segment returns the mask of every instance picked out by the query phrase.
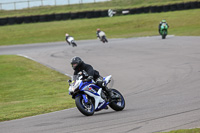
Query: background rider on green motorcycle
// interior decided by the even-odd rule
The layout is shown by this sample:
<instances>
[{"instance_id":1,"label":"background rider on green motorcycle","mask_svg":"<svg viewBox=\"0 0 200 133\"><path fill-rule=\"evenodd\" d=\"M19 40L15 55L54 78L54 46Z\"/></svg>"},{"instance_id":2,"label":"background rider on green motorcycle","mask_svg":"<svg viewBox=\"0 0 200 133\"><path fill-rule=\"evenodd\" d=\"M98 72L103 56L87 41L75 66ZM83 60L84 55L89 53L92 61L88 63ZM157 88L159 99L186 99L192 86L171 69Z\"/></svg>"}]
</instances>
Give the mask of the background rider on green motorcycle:
<instances>
[{"instance_id":1,"label":"background rider on green motorcycle","mask_svg":"<svg viewBox=\"0 0 200 133\"><path fill-rule=\"evenodd\" d=\"M161 26L164 22L168 27L169 29L169 26L164 18L159 24L158 29L160 36L161 34L160 32Z\"/></svg>"}]
</instances>

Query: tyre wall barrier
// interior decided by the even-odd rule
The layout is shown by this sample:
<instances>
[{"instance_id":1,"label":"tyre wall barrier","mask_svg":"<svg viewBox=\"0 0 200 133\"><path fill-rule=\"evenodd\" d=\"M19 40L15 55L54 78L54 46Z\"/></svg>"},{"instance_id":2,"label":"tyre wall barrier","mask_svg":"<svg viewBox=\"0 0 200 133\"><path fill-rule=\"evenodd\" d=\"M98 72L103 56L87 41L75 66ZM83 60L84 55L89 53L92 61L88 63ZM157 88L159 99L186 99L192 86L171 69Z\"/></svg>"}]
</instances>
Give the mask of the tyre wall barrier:
<instances>
[{"instance_id":1,"label":"tyre wall barrier","mask_svg":"<svg viewBox=\"0 0 200 133\"><path fill-rule=\"evenodd\" d=\"M158 13L163 12L163 6L157 6L157 11Z\"/></svg>"},{"instance_id":2,"label":"tyre wall barrier","mask_svg":"<svg viewBox=\"0 0 200 133\"><path fill-rule=\"evenodd\" d=\"M157 6L151 6L150 8L150 12L153 13L157 12Z\"/></svg>"},{"instance_id":3,"label":"tyre wall barrier","mask_svg":"<svg viewBox=\"0 0 200 133\"><path fill-rule=\"evenodd\" d=\"M32 18L32 16L26 16L28 17L24 17L24 23L33 23Z\"/></svg>"},{"instance_id":4,"label":"tyre wall barrier","mask_svg":"<svg viewBox=\"0 0 200 133\"><path fill-rule=\"evenodd\" d=\"M16 17L12 17L8 18L8 24L11 25L16 24Z\"/></svg>"},{"instance_id":5,"label":"tyre wall barrier","mask_svg":"<svg viewBox=\"0 0 200 133\"><path fill-rule=\"evenodd\" d=\"M184 3L181 3L177 4L177 10L183 10L184 8Z\"/></svg>"},{"instance_id":6,"label":"tyre wall barrier","mask_svg":"<svg viewBox=\"0 0 200 133\"><path fill-rule=\"evenodd\" d=\"M70 19L71 17L71 19L75 19L79 18L78 14L80 13L71 13Z\"/></svg>"},{"instance_id":7,"label":"tyre wall barrier","mask_svg":"<svg viewBox=\"0 0 200 133\"><path fill-rule=\"evenodd\" d=\"M107 17L108 15L108 10L101 10L97 11L89 11L70 13L66 13L50 14L44 15L26 16L16 17L0 18L0 26L5 25L10 24L8 25L17 24L27 23L42 22L55 21L72 19L89 18ZM137 14L144 13L151 13L164 12L180 10L184 10L191 9L200 8L200 1L193 1L195 2L180 3L167 5L155 6L143 7L139 8L127 9L119 9L115 11L117 12L115 15ZM123 14L123 11L125 11L127 12Z\"/></svg>"},{"instance_id":8,"label":"tyre wall barrier","mask_svg":"<svg viewBox=\"0 0 200 133\"><path fill-rule=\"evenodd\" d=\"M96 18L101 17L101 11L93 11L93 17Z\"/></svg>"},{"instance_id":9,"label":"tyre wall barrier","mask_svg":"<svg viewBox=\"0 0 200 133\"><path fill-rule=\"evenodd\" d=\"M199 8L198 7L198 2L191 2L191 9Z\"/></svg>"},{"instance_id":10,"label":"tyre wall barrier","mask_svg":"<svg viewBox=\"0 0 200 133\"><path fill-rule=\"evenodd\" d=\"M163 11L166 12L170 11L170 5L164 5L163 7Z\"/></svg>"},{"instance_id":11,"label":"tyre wall barrier","mask_svg":"<svg viewBox=\"0 0 200 133\"><path fill-rule=\"evenodd\" d=\"M190 9L191 7L191 3L189 2L184 4L184 9Z\"/></svg>"},{"instance_id":12,"label":"tyre wall barrier","mask_svg":"<svg viewBox=\"0 0 200 133\"><path fill-rule=\"evenodd\" d=\"M47 15L39 15L39 22L43 22L47 21L46 16Z\"/></svg>"},{"instance_id":13,"label":"tyre wall barrier","mask_svg":"<svg viewBox=\"0 0 200 133\"><path fill-rule=\"evenodd\" d=\"M81 12L78 14L79 18L86 18L86 12Z\"/></svg>"},{"instance_id":14,"label":"tyre wall barrier","mask_svg":"<svg viewBox=\"0 0 200 133\"><path fill-rule=\"evenodd\" d=\"M20 24L24 22L24 17L16 17L16 24Z\"/></svg>"},{"instance_id":15,"label":"tyre wall barrier","mask_svg":"<svg viewBox=\"0 0 200 133\"><path fill-rule=\"evenodd\" d=\"M144 13L149 13L150 11L150 7L144 7Z\"/></svg>"},{"instance_id":16,"label":"tyre wall barrier","mask_svg":"<svg viewBox=\"0 0 200 133\"><path fill-rule=\"evenodd\" d=\"M87 12L86 13L86 18L93 18L94 16L94 15L93 11L89 11Z\"/></svg>"},{"instance_id":17,"label":"tyre wall barrier","mask_svg":"<svg viewBox=\"0 0 200 133\"><path fill-rule=\"evenodd\" d=\"M99 12L101 12L100 18L101 17L107 17L108 15L108 10L103 10Z\"/></svg>"},{"instance_id":18,"label":"tyre wall barrier","mask_svg":"<svg viewBox=\"0 0 200 133\"><path fill-rule=\"evenodd\" d=\"M0 25L4 25L8 24L8 18L1 18L0 21Z\"/></svg>"},{"instance_id":19,"label":"tyre wall barrier","mask_svg":"<svg viewBox=\"0 0 200 133\"><path fill-rule=\"evenodd\" d=\"M130 14L136 14L136 9L130 9L129 12L130 10Z\"/></svg>"},{"instance_id":20,"label":"tyre wall barrier","mask_svg":"<svg viewBox=\"0 0 200 133\"><path fill-rule=\"evenodd\" d=\"M177 6L178 5L172 4L174 5L170 5L170 11L174 11L178 9Z\"/></svg>"},{"instance_id":21,"label":"tyre wall barrier","mask_svg":"<svg viewBox=\"0 0 200 133\"><path fill-rule=\"evenodd\" d=\"M62 16L63 20L67 20L70 19L71 13L63 13Z\"/></svg>"},{"instance_id":22,"label":"tyre wall barrier","mask_svg":"<svg viewBox=\"0 0 200 133\"><path fill-rule=\"evenodd\" d=\"M36 16L32 16L32 22L39 22L40 20L40 16L38 15Z\"/></svg>"},{"instance_id":23,"label":"tyre wall barrier","mask_svg":"<svg viewBox=\"0 0 200 133\"><path fill-rule=\"evenodd\" d=\"M136 10L136 14L144 13L144 7L140 8L137 8Z\"/></svg>"},{"instance_id":24,"label":"tyre wall barrier","mask_svg":"<svg viewBox=\"0 0 200 133\"><path fill-rule=\"evenodd\" d=\"M44 16L46 17L46 21L54 21L55 19L55 14L52 14Z\"/></svg>"},{"instance_id":25,"label":"tyre wall barrier","mask_svg":"<svg viewBox=\"0 0 200 133\"><path fill-rule=\"evenodd\" d=\"M63 18L62 14L55 14L55 20L58 21L63 19Z\"/></svg>"}]
</instances>

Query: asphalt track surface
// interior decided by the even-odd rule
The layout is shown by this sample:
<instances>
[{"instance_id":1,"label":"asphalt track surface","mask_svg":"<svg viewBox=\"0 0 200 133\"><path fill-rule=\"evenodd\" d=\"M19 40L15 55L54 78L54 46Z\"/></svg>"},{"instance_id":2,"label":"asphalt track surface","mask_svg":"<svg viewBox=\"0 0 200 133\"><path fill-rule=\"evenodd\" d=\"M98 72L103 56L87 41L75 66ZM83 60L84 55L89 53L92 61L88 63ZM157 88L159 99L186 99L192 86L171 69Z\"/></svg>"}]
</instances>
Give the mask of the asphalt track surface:
<instances>
[{"instance_id":1,"label":"asphalt track surface","mask_svg":"<svg viewBox=\"0 0 200 133\"><path fill-rule=\"evenodd\" d=\"M153 37L147 37L123 39L110 39L108 44L104 44L97 40L77 41L78 47L74 48L69 46L62 42L29 45L9 46L4 46L0 47L0 55L5 54L19 54L28 56L35 60L60 72L72 75L72 69L70 65L70 59L75 56L79 56L87 63L92 64L95 69L99 70L102 76L106 76L110 74L113 76L113 87L117 89L124 95L126 102L126 106L124 110L119 112L114 111L110 108L96 113L92 116L88 117L84 116L75 108L55 112L16 120L8 121L0 123L0 132L5 133L90 133L94 132L99 133L148 133L200 127L200 37L187 37L167 36L167 39L163 40L158 36Z\"/></svg>"}]
</instances>

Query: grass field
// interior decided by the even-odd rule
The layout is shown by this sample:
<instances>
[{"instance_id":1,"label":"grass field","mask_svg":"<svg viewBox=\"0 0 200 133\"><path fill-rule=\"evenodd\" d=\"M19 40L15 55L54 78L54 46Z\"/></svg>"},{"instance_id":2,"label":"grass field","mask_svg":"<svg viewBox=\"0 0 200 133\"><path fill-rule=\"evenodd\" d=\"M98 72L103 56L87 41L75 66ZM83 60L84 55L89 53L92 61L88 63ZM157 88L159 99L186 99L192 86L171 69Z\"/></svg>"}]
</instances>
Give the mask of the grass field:
<instances>
[{"instance_id":1,"label":"grass field","mask_svg":"<svg viewBox=\"0 0 200 133\"><path fill-rule=\"evenodd\" d=\"M0 121L10 120L15 119L46 113L73 107L75 106L74 102L68 94L68 86L67 81L69 78L64 75L57 72L40 64L25 58L13 55L4 55L0 57L0 115Z\"/></svg>"},{"instance_id":2,"label":"grass field","mask_svg":"<svg viewBox=\"0 0 200 133\"><path fill-rule=\"evenodd\" d=\"M39 15L44 14L61 13L69 12L86 11L91 10L116 9L120 9L133 8L146 6L157 5L165 5L169 4L186 2L195 1L200 1L200 0L112 0L112 1L96 3L84 4L65 5L63 6L53 6L37 7L28 9L7 11L0 11L0 18L7 17L16 16L20 16Z\"/></svg>"},{"instance_id":3,"label":"grass field","mask_svg":"<svg viewBox=\"0 0 200 133\"><path fill-rule=\"evenodd\" d=\"M172 131L168 132L164 132L167 133L200 133L200 129L198 128L194 128L196 129L185 129Z\"/></svg>"},{"instance_id":4,"label":"grass field","mask_svg":"<svg viewBox=\"0 0 200 133\"><path fill-rule=\"evenodd\" d=\"M106 18L84 19L74 20L60 21L37 23L14 25L0 26L0 45L6 45L23 44L43 42L47 42L64 41L65 37L65 33L68 33L75 37L76 40L92 39L96 39L96 29L100 28L107 33L107 38L125 38L130 37L149 36L158 35L158 25L161 20L165 18L170 26L169 33L174 35L181 36L200 36L200 17L199 15L200 9L195 9L191 10L179 11L163 13L140 14L134 15L120 16L116 16L111 18L107 17Z\"/></svg>"}]
</instances>

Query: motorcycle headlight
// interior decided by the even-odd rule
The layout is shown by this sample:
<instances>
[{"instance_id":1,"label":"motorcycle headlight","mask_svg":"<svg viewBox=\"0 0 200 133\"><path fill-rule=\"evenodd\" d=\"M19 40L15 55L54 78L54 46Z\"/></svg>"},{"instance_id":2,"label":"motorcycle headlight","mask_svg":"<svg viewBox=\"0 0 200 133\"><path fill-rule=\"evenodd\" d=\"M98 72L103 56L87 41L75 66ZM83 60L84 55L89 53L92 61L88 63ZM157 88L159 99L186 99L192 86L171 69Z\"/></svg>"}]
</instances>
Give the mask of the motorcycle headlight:
<instances>
[{"instance_id":1,"label":"motorcycle headlight","mask_svg":"<svg viewBox=\"0 0 200 133\"><path fill-rule=\"evenodd\" d=\"M70 92L74 92L74 90L72 86L69 87L69 92L72 93Z\"/></svg>"},{"instance_id":2,"label":"motorcycle headlight","mask_svg":"<svg viewBox=\"0 0 200 133\"><path fill-rule=\"evenodd\" d=\"M78 83L75 83L69 87L69 92L74 92L77 88L78 90L79 84Z\"/></svg>"},{"instance_id":3,"label":"motorcycle headlight","mask_svg":"<svg viewBox=\"0 0 200 133\"><path fill-rule=\"evenodd\" d=\"M73 92L79 87L70 86L69 88L69 92Z\"/></svg>"}]
</instances>

